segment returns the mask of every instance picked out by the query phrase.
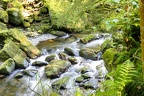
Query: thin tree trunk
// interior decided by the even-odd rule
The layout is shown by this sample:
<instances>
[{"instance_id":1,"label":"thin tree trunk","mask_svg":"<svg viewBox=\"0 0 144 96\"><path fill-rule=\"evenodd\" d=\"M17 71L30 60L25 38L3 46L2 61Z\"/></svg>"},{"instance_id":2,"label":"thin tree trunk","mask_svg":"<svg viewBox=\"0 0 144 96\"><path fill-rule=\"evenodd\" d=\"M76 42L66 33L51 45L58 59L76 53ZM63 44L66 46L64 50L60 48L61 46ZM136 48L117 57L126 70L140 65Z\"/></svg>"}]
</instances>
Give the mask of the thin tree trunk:
<instances>
[{"instance_id":1,"label":"thin tree trunk","mask_svg":"<svg viewBox=\"0 0 144 96\"><path fill-rule=\"evenodd\" d=\"M143 81L144 79L144 0L139 0L140 8L140 28L141 38L141 42L142 56L142 66L143 70L142 68L143 74Z\"/></svg>"}]
</instances>

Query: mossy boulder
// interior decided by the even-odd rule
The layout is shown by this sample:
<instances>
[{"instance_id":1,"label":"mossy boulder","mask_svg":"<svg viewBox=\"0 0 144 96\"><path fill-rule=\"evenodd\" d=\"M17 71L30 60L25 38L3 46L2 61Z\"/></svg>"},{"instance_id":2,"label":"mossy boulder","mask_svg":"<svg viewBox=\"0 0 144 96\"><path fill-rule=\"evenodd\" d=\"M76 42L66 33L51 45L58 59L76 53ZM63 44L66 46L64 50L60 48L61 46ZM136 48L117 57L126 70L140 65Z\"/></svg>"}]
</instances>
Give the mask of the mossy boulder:
<instances>
[{"instance_id":1,"label":"mossy boulder","mask_svg":"<svg viewBox=\"0 0 144 96\"><path fill-rule=\"evenodd\" d=\"M101 51L104 52L105 52L106 49L113 48L114 47L114 43L112 38L108 38L110 39L106 39L102 44L101 47Z\"/></svg>"},{"instance_id":2,"label":"mossy boulder","mask_svg":"<svg viewBox=\"0 0 144 96\"><path fill-rule=\"evenodd\" d=\"M23 11L18 8L8 8L7 11L9 18L9 22L15 25L22 25L23 23L24 17L22 13L22 12Z\"/></svg>"},{"instance_id":3,"label":"mossy boulder","mask_svg":"<svg viewBox=\"0 0 144 96\"><path fill-rule=\"evenodd\" d=\"M9 30L4 30L0 31L0 38L1 42L7 43L5 42L9 41L7 42L12 41L14 41L19 47L21 49L26 53L29 57L34 58L39 55L40 55L40 51L33 45L32 44L27 38L24 34L24 32L23 34L20 30L16 29L11 29Z\"/></svg>"},{"instance_id":4,"label":"mossy boulder","mask_svg":"<svg viewBox=\"0 0 144 96\"><path fill-rule=\"evenodd\" d=\"M9 18L8 17L8 13L5 11L1 9L0 10L0 21L4 23L8 23Z\"/></svg>"},{"instance_id":5,"label":"mossy boulder","mask_svg":"<svg viewBox=\"0 0 144 96\"><path fill-rule=\"evenodd\" d=\"M66 54L62 52L58 54L60 59L65 60L67 60L67 54Z\"/></svg>"},{"instance_id":6,"label":"mossy boulder","mask_svg":"<svg viewBox=\"0 0 144 96\"><path fill-rule=\"evenodd\" d=\"M49 34L55 35L59 37L65 36L67 34L65 32L61 31L52 31L48 33L51 33Z\"/></svg>"},{"instance_id":7,"label":"mossy boulder","mask_svg":"<svg viewBox=\"0 0 144 96\"><path fill-rule=\"evenodd\" d=\"M80 50L79 53L80 56L86 58L86 59L97 60L97 55L95 51L91 49L85 48L84 48Z\"/></svg>"},{"instance_id":8,"label":"mossy boulder","mask_svg":"<svg viewBox=\"0 0 144 96\"><path fill-rule=\"evenodd\" d=\"M60 89L66 89L70 78L70 76L66 76L52 83L52 88L57 89L57 90Z\"/></svg>"},{"instance_id":9,"label":"mossy boulder","mask_svg":"<svg viewBox=\"0 0 144 96\"><path fill-rule=\"evenodd\" d=\"M5 59L11 58L16 62L15 66L18 68L24 68L28 67L28 63L26 54L12 41L9 41L7 44L6 43L2 49L1 51L0 49L0 59L7 60Z\"/></svg>"},{"instance_id":10,"label":"mossy boulder","mask_svg":"<svg viewBox=\"0 0 144 96\"><path fill-rule=\"evenodd\" d=\"M0 23L0 30L6 30L7 28L6 24L5 24L1 22Z\"/></svg>"},{"instance_id":11,"label":"mossy boulder","mask_svg":"<svg viewBox=\"0 0 144 96\"><path fill-rule=\"evenodd\" d=\"M0 74L8 75L12 73L14 71L15 67L15 63L13 59L11 58L8 59L0 65Z\"/></svg>"},{"instance_id":12,"label":"mossy boulder","mask_svg":"<svg viewBox=\"0 0 144 96\"><path fill-rule=\"evenodd\" d=\"M54 78L59 77L59 75L61 75L64 71L65 73L65 70L69 68L71 64L70 63L70 62L63 60L52 60L45 68L45 73L47 77Z\"/></svg>"},{"instance_id":13,"label":"mossy boulder","mask_svg":"<svg viewBox=\"0 0 144 96\"><path fill-rule=\"evenodd\" d=\"M56 55L54 54L52 54L48 56L45 58L45 61L49 62L55 59L56 57Z\"/></svg>"},{"instance_id":14,"label":"mossy boulder","mask_svg":"<svg viewBox=\"0 0 144 96\"><path fill-rule=\"evenodd\" d=\"M119 52L117 49L113 48L110 48L106 50L102 56L102 57L106 64L106 66L108 70L113 70L111 69L115 68L114 64L113 64L116 59L117 59Z\"/></svg>"},{"instance_id":15,"label":"mossy boulder","mask_svg":"<svg viewBox=\"0 0 144 96\"><path fill-rule=\"evenodd\" d=\"M90 35L84 37L80 39L80 43L86 44L87 43L96 39L96 36L94 34L90 34Z\"/></svg>"},{"instance_id":16,"label":"mossy boulder","mask_svg":"<svg viewBox=\"0 0 144 96\"><path fill-rule=\"evenodd\" d=\"M80 76L78 77L77 77L75 81L78 83L80 83L84 81L84 77Z\"/></svg>"},{"instance_id":17,"label":"mossy boulder","mask_svg":"<svg viewBox=\"0 0 144 96\"><path fill-rule=\"evenodd\" d=\"M64 52L71 56L75 56L75 55L72 49L68 47L65 47L64 50Z\"/></svg>"}]
</instances>

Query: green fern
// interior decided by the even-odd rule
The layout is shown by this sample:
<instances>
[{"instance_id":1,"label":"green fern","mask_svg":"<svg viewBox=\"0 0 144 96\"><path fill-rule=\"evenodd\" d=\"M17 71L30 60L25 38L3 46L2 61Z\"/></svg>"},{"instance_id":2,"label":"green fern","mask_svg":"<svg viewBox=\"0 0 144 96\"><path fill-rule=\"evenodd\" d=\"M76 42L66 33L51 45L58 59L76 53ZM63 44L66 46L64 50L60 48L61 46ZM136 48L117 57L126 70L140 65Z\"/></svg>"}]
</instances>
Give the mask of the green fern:
<instances>
[{"instance_id":1,"label":"green fern","mask_svg":"<svg viewBox=\"0 0 144 96\"><path fill-rule=\"evenodd\" d=\"M108 80L107 80L103 83L103 87L100 89L99 90L97 93L97 96L124 96L125 94L124 92L125 86L133 81L133 77L135 77L135 73L136 73L134 66L134 64L129 60L126 61L122 64L117 66L116 71L112 73L116 73L112 75L114 76L112 77L113 76L108 76L112 79Z\"/></svg>"}]
</instances>

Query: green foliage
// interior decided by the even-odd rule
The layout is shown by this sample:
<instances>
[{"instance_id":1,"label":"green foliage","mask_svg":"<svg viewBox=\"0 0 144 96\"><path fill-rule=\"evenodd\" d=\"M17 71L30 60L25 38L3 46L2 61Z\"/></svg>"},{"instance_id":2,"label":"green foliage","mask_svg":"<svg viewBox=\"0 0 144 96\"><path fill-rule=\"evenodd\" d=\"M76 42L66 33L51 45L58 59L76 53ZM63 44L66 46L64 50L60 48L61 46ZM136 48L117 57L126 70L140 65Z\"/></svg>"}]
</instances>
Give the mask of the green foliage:
<instances>
[{"instance_id":1,"label":"green foliage","mask_svg":"<svg viewBox=\"0 0 144 96\"><path fill-rule=\"evenodd\" d=\"M96 96L123 96L125 95L124 91L126 90L124 90L126 85L131 84L129 83L133 82L133 77L136 77L135 73L136 75L136 72L134 66L134 64L129 60L126 61L122 64L117 66L116 71L115 71L109 74L112 74L108 77L111 79L105 81L103 84L103 87L100 89L99 90L96 94Z\"/></svg>"}]
</instances>

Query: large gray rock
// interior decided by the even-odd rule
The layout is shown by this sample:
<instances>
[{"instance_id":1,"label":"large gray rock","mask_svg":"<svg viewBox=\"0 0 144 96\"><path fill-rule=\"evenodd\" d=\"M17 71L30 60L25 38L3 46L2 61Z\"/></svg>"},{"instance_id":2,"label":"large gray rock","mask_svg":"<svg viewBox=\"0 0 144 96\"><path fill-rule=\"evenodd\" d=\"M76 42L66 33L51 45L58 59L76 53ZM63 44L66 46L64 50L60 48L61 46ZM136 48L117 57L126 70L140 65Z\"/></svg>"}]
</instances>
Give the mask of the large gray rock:
<instances>
[{"instance_id":1,"label":"large gray rock","mask_svg":"<svg viewBox=\"0 0 144 96\"><path fill-rule=\"evenodd\" d=\"M80 56L86 58L86 59L97 60L97 55L95 51L91 49L85 48L84 48L80 50L79 53Z\"/></svg>"},{"instance_id":2,"label":"large gray rock","mask_svg":"<svg viewBox=\"0 0 144 96\"><path fill-rule=\"evenodd\" d=\"M65 73L65 70L69 68L71 64L70 63L70 62L63 60L52 60L45 68L45 73L47 77L54 78L59 77L59 75L63 73L64 71Z\"/></svg>"},{"instance_id":3,"label":"large gray rock","mask_svg":"<svg viewBox=\"0 0 144 96\"><path fill-rule=\"evenodd\" d=\"M27 57L25 53L20 49L19 48L13 41L9 41L7 44L6 43L2 49L1 51L0 49L0 59L7 60L5 59L11 58L16 62L15 66L18 68L24 68L28 67L28 61L26 59Z\"/></svg>"},{"instance_id":4,"label":"large gray rock","mask_svg":"<svg viewBox=\"0 0 144 96\"><path fill-rule=\"evenodd\" d=\"M14 71L15 67L15 63L13 59L11 58L8 59L3 63L0 65L0 74L8 75L12 73Z\"/></svg>"}]
</instances>

